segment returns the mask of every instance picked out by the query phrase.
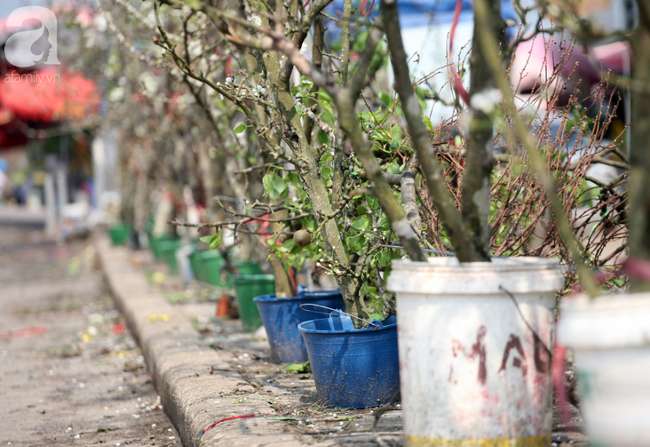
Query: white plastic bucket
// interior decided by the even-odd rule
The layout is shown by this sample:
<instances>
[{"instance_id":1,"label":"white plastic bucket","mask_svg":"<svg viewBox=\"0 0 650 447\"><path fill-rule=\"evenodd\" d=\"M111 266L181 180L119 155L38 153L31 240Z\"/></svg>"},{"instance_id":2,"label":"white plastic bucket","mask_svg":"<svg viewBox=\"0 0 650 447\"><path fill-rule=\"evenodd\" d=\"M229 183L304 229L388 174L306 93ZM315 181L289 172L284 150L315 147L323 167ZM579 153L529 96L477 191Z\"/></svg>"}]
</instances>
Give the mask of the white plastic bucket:
<instances>
[{"instance_id":1,"label":"white plastic bucket","mask_svg":"<svg viewBox=\"0 0 650 447\"><path fill-rule=\"evenodd\" d=\"M650 293L601 297L591 300L585 297L566 299L562 304L558 332L558 342L573 349L574 363L578 373L578 384L581 390L580 405L592 445L637 447L650 445Z\"/></svg>"},{"instance_id":2,"label":"white plastic bucket","mask_svg":"<svg viewBox=\"0 0 650 447\"><path fill-rule=\"evenodd\" d=\"M552 392L550 359L546 350L553 347L555 292L563 287L564 279L557 262L548 259L528 258L497 258L489 263L459 263L456 258L432 258L429 263L416 263L409 261L395 261L388 282L388 288L397 294L398 335L404 431L407 446L444 446L465 447L483 445L496 446L548 446L551 442L552 416Z\"/></svg>"}]
</instances>

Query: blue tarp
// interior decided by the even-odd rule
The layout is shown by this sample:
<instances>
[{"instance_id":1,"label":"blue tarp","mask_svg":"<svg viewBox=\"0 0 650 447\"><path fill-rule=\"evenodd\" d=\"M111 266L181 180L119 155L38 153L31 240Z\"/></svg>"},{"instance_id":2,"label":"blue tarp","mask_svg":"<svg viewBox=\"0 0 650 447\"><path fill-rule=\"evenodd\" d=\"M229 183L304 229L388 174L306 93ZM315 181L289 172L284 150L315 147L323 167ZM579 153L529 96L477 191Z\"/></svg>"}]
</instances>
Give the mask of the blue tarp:
<instances>
[{"instance_id":1,"label":"blue tarp","mask_svg":"<svg viewBox=\"0 0 650 447\"><path fill-rule=\"evenodd\" d=\"M453 18L456 0L398 0L398 6L402 28L418 27L439 24L451 23ZM501 0L501 7L502 15L505 20L511 20L518 21L510 0ZM473 2L470 0L463 0L461 13L459 21L467 21L473 19ZM336 0L326 8L326 12L332 15L339 16L343 9L343 0ZM372 18L378 16L380 8L380 0L375 0L375 6L371 13ZM360 8L361 3L360 0L353 0L353 6ZM368 6L369 6L372 0L368 0Z\"/></svg>"}]
</instances>

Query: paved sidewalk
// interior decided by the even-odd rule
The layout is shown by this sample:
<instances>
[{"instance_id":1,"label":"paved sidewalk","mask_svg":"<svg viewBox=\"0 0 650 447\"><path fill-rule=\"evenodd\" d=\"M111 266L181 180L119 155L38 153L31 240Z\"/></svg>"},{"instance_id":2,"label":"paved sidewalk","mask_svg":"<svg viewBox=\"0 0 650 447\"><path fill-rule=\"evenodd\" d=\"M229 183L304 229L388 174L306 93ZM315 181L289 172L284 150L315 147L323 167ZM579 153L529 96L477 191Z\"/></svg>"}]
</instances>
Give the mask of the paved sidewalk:
<instances>
[{"instance_id":1,"label":"paved sidewalk","mask_svg":"<svg viewBox=\"0 0 650 447\"><path fill-rule=\"evenodd\" d=\"M32 447L110 445L115 446L180 446L180 438L157 402L157 395L136 343L125 329L120 315L114 308L96 264L95 252L89 241L79 241L60 246L45 238L42 232L32 228L0 227L0 445ZM32 332L18 332L32 326Z\"/></svg>"}]
</instances>

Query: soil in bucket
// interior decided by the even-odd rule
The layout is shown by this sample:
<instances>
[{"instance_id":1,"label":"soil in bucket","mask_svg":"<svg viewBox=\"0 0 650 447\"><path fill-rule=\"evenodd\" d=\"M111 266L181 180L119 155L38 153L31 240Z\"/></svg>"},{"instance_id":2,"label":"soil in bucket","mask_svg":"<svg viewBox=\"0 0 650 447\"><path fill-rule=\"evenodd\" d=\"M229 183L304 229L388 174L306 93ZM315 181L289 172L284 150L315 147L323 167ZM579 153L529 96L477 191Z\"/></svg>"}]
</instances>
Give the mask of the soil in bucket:
<instances>
[{"instance_id":1,"label":"soil in bucket","mask_svg":"<svg viewBox=\"0 0 650 447\"><path fill-rule=\"evenodd\" d=\"M181 242L179 239L172 239L174 240L162 241L159 244L159 250L161 254L161 257L169 267L171 275L179 275L179 269L178 262L176 256L176 251L180 248Z\"/></svg>"},{"instance_id":2,"label":"soil in bucket","mask_svg":"<svg viewBox=\"0 0 650 447\"><path fill-rule=\"evenodd\" d=\"M369 408L399 401L399 392L400 388L396 317L392 316L381 322L374 320L366 329L355 329L349 316L332 312L330 318L314 320L301 323L298 327L304 338L312 368L318 396L330 406L345 408Z\"/></svg>"},{"instance_id":3,"label":"soil in bucket","mask_svg":"<svg viewBox=\"0 0 650 447\"><path fill-rule=\"evenodd\" d=\"M245 331L251 332L259 328L262 324L261 317L254 299L256 297L269 294L275 291L275 280L273 275L236 275L233 280L240 317Z\"/></svg>"},{"instance_id":4,"label":"soil in bucket","mask_svg":"<svg viewBox=\"0 0 650 447\"><path fill-rule=\"evenodd\" d=\"M110 227L108 230L112 245L116 246L125 245L128 239L130 231L130 226L120 223Z\"/></svg>"},{"instance_id":5,"label":"soil in bucket","mask_svg":"<svg viewBox=\"0 0 650 447\"><path fill-rule=\"evenodd\" d=\"M330 290L332 291L304 292L295 297L283 298L276 298L275 294L261 296L254 298L266 330L271 349L272 361L278 363L305 363L309 358L303 337L298 329L299 324L313 319L317 314L309 311L313 308L322 311L308 304L313 304L335 309L340 309L346 307L340 290Z\"/></svg>"}]
</instances>

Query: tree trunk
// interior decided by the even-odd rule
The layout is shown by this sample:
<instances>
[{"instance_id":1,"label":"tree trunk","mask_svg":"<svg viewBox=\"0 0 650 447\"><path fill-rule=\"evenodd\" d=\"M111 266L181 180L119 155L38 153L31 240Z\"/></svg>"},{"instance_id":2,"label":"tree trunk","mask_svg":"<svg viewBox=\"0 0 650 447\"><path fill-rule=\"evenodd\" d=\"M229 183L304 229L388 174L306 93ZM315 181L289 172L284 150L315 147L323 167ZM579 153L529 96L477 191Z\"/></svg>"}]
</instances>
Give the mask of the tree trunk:
<instances>
[{"instance_id":1,"label":"tree trunk","mask_svg":"<svg viewBox=\"0 0 650 447\"><path fill-rule=\"evenodd\" d=\"M463 177L462 192L462 207L461 212L469 238L476 248L476 252L486 261L490 260L489 248L490 236L488 225L490 202L491 173L493 166L492 150L493 126L489 111L484 108L480 107L482 97L489 100L491 91L495 89L496 85L486 61L486 57L499 57L495 54L486 54L481 45L473 45L470 61L470 108L471 118L467 148L466 170ZM497 36L502 36L505 24L500 15L500 0L488 0L488 6L489 16L487 17L492 33ZM480 38L480 32L476 18L474 25L473 42L478 42Z\"/></svg>"},{"instance_id":2,"label":"tree trunk","mask_svg":"<svg viewBox=\"0 0 650 447\"><path fill-rule=\"evenodd\" d=\"M629 219L628 223L629 231L629 257L633 258L650 261L650 87L650 0L637 0L640 14L638 28L631 39L633 55L632 89L635 89L632 96L632 118L630 154L630 167L628 183L630 190ZM631 292L645 292L650 291L650 282L631 278L630 287Z\"/></svg>"}]
</instances>

